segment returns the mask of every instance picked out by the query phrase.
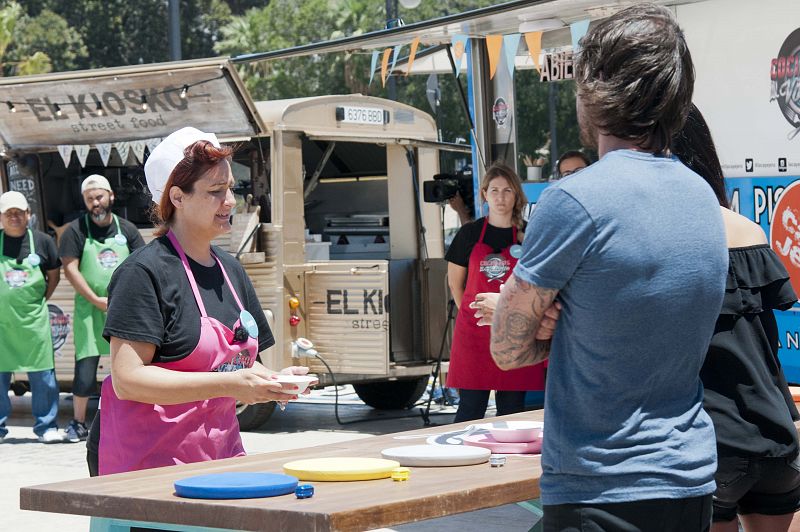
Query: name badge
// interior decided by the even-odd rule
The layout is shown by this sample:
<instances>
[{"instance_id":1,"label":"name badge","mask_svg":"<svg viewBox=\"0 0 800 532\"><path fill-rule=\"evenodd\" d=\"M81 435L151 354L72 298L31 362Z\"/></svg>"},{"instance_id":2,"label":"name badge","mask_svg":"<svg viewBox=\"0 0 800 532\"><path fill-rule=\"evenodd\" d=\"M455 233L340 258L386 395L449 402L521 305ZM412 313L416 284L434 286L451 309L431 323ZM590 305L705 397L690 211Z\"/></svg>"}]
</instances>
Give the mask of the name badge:
<instances>
[{"instance_id":1,"label":"name badge","mask_svg":"<svg viewBox=\"0 0 800 532\"><path fill-rule=\"evenodd\" d=\"M258 326L254 318L251 313L246 310L242 310L239 317L240 324L247 332L250 337L254 338L258 338L259 331Z\"/></svg>"}]
</instances>

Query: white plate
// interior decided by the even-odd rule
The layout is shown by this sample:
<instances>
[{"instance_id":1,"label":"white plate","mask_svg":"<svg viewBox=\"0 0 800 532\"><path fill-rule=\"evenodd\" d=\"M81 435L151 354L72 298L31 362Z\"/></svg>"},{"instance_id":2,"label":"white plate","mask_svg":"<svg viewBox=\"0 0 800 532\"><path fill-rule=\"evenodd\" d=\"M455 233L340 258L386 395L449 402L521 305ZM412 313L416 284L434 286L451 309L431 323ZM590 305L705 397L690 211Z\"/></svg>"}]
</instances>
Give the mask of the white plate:
<instances>
[{"instance_id":1,"label":"white plate","mask_svg":"<svg viewBox=\"0 0 800 532\"><path fill-rule=\"evenodd\" d=\"M413 445L385 449L381 451L382 457L386 459L398 461L403 466L433 467L452 466L462 466L479 464L487 462L491 453L488 449L478 447L431 445Z\"/></svg>"},{"instance_id":2,"label":"white plate","mask_svg":"<svg viewBox=\"0 0 800 532\"><path fill-rule=\"evenodd\" d=\"M281 384L283 393L295 395L303 393L309 386L318 382L318 378L314 375L295 375L277 374L274 380Z\"/></svg>"}]
</instances>

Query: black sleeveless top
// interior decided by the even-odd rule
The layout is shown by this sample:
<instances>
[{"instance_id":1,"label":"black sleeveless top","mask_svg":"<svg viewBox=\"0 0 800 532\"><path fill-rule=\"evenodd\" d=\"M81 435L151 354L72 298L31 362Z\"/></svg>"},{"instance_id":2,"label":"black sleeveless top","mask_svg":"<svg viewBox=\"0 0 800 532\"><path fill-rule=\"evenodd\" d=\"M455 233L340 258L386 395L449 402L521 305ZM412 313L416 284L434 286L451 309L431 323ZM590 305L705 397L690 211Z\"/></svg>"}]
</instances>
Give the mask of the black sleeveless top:
<instances>
[{"instance_id":1,"label":"black sleeveless top","mask_svg":"<svg viewBox=\"0 0 800 532\"><path fill-rule=\"evenodd\" d=\"M729 249L729 264L724 301L701 373L705 391L704 407L714 421L719 455L724 456L786 457L798 454L798 439L794 421L800 418L792 398L777 355L779 338L774 309L787 310L797 301L789 279L789 275L777 256L767 244Z\"/></svg>"}]
</instances>

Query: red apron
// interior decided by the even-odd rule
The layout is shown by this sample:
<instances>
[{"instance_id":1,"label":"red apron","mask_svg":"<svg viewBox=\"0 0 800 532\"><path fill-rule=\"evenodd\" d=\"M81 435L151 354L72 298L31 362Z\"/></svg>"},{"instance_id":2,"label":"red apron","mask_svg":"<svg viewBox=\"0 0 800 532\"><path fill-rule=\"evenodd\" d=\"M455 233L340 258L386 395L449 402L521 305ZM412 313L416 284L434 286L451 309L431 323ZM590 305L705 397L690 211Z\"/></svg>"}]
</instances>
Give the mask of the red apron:
<instances>
[{"instance_id":1,"label":"red apron","mask_svg":"<svg viewBox=\"0 0 800 532\"><path fill-rule=\"evenodd\" d=\"M229 396L173 405L158 405L118 399L113 388L112 377L108 376L103 383L101 391L101 431L99 449L99 473L103 475L129 471L219 459L244 455L236 412L235 400ZM258 353L258 338L249 337L242 343L234 341L234 332L216 319L208 316L185 254L171 230L167 236L179 254L201 314L201 329L198 344L189 356L175 362L157 363L152 365L176 371L194 372L233 371L252 366ZM221 262L214 256L222 271L225 280L241 311L243 306Z\"/></svg>"},{"instance_id":2,"label":"red apron","mask_svg":"<svg viewBox=\"0 0 800 532\"><path fill-rule=\"evenodd\" d=\"M494 253L493 248L483 242L488 222L486 218L479 238L470 255L467 277L467 282L456 319L447 378L447 387L476 390L522 391L544 389L544 363L503 372L495 363L490 352L491 327L477 325L476 310L469 308L477 293L500 292L500 287L510 276L517 260L510 255L510 246L516 244L517 232L514 226L512 243L499 253Z\"/></svg>"}]
</instances>

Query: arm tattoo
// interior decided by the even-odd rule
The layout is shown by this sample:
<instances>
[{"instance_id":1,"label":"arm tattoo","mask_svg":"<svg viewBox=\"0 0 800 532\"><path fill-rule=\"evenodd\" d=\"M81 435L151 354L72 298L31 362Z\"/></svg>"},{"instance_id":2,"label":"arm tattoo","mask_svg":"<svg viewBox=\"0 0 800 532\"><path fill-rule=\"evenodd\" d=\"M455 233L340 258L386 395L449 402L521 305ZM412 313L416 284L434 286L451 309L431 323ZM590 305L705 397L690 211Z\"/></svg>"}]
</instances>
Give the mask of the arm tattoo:
<instances>
[{"instance_id":1,"label":"arm tattoo","mask_svg":"<svg viewBox=\"0 0 800 532\"><path fill-rule=\"evenodd\" d=\"M492 323L491 352L496 363L501 369L508 370L539 363L545 360L549 355L551 342L536 340L535 336L545 312L557 295L558 290L541 288L521 280L513 275L503 291L497 306Z\"/></svg>"}]
</instances>

